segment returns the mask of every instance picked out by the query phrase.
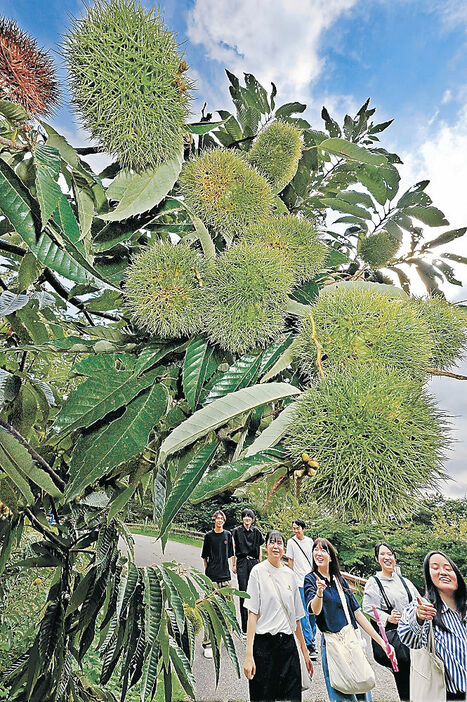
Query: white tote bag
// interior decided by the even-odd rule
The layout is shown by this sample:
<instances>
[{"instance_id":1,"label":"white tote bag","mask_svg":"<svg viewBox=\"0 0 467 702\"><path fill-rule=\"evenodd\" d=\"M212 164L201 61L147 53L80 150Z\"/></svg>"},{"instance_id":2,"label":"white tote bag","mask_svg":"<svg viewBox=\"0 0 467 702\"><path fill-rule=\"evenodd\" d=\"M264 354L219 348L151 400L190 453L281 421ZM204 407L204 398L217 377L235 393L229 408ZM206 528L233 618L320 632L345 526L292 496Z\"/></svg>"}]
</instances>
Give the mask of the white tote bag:
<instances>
[{"instance_id":1,"label":"white tote bag","mask_svg":"<svg viewBox=\"0 0 467 702\"><path fill-rule=\"evenodd\" d=\"M343 693L352 694L364 693L370 691L375 685L375 675L364 653L359 639L350 619L346 599L339 582L335 579L336 586L339 593L348 624L336 633L324 632L330 681L333 688Z\"/></svg>"},{"instance_id":2,"label":"white tote bag","mask_svg":"<svg viewBox=\"0 0 467 702\"><path fill-rule=\"evenodd\" d=\"M443 661L436 654L434 643L433 626L430 622L427 644L427 648L414 649L410 649L411 666L410 675L410 698L411 702L445 702L446 698L446 687Z\"/></svg>"}]
</instances>

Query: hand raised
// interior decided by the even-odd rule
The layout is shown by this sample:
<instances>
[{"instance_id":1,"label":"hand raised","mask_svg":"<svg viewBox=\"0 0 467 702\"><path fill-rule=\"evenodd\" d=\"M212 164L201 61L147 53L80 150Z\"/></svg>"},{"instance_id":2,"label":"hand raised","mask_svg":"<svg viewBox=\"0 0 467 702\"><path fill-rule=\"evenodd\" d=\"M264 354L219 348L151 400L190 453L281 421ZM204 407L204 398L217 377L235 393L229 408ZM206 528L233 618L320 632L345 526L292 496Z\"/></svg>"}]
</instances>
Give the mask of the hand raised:
<instances>
[{"instance_id":1,"label":"hand raised","mask_svg":"<svg viewBox=\"0 0 467 702\"><path fill-rule=\"evenodd\" d=\"M387 619L389 622L397 624L400 620L401 618L401 614L398 610L394 609L393 609Z\"/></svg>"},{"instance_id":2,"label":"hand raised","mask_svg":"<svg viewBox=\"0 0 467 702\"><path fill-rule=\"evenodd\" d=\"M418 620L423 621L431 621L436 614L436 608L429 602L423 598L417 595L417 600L416 615Z\"/></svg>"},{"instance_id":3,"label":"hand raised","mask_svg":"<svg viewBox=\"0 0 467 702\"><path fill-rule=\"evenodd\" d=\"M327 587L327 583L323 580L317 575L316 574L317 591L316 595L322 596L325 588Z\"/></svg>"}]
</instances>

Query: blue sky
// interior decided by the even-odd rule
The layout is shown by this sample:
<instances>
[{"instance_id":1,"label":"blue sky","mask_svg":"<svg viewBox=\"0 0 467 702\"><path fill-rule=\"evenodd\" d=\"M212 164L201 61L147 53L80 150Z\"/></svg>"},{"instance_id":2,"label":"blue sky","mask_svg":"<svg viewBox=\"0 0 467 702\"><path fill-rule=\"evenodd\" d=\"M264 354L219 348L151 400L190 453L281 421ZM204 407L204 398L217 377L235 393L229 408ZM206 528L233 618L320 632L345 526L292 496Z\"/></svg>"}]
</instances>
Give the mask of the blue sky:
<instances>
[{"instance_id":1,"label":"blue sky","mask_svg":"<svg viewBox=\"0 0 467 702\"><path fill-rule=\"evenodd\" d=\"M253 72L266 86L272 79L278 86L278 103L299 100L309 105L305 115L314 127L320 127L319 112L323 104L340 119L346 111L353 112L370 96L379 121L397 118L384 138L385 145L403 156L402 179L407 186L423 178L432 180L428 190L434 201L445 212L452 227L467 225L467 0L160 0L160 8L168 25L185 45L186 57L197 84L194 111L206 100L210 111L231 108L224 66L241 76L242 71ZM84 6L79 0L0 0L0 13L14 19L46 48L55 51L71 15L80 16ZM434 381L433 387L446 410L456 415L455 426L458 440L448 469L458 481L445 488L451 494L467 494L467 445L463 439L467 434L465 391L460 381ZM68 109L66 91L64 104L51 121L76 144L83 144L86 138ZM467 299L467 289L448 285L445 291L450 300ZM467 256L467 243L459 241L448 250ZM466 271L459 271L465 284L467 280ZM59 55L54 56L63 76ZM460 372L467 373L465 362Z\"/></svg>"}]
</instances>

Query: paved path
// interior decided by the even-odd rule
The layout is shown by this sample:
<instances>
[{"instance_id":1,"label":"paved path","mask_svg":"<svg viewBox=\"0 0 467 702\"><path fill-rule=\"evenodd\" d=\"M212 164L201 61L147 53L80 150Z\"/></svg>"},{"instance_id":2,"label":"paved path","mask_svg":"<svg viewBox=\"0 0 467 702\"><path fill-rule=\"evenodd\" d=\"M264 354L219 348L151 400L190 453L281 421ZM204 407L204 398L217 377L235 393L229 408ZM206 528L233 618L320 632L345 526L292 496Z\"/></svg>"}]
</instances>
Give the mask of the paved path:
<instances>
[{"instance_id":1,"label":"paved path","mask_svg":"<svg viewBox=\"0 0 467 702\"><path fill-rule=\"evenodd\" d=\"M223 649L219 684L216 689L214 666L212 660L208 660L203 657L201 643L201 637L197 637L197 642L194 665L194 671L196 682L196 699L200 702L238 702L248 700L248 685L245 677L238 678L227 652ZM149 565L163 561L176 561L202 570L202 562L200 556L200 549L180 543L169 541L162 557L160 543L151 537L134 535L135 543L135 560L138 565ZM376 686L373 691L373 700L380 702L395 702L399 699L397 693L393 677L389 670L373 663L377 681ZM314 676L309 689L303 692L303 702L313 701L318 702L327 702L327 697L320 659L314 663ZM241 669L244 655L244 645L242 641L236 640L236 647ZM237 586L235 575L232 585ZM368 642L367 650L371 651L371 647Z\"/></svg>"}]
</instances>

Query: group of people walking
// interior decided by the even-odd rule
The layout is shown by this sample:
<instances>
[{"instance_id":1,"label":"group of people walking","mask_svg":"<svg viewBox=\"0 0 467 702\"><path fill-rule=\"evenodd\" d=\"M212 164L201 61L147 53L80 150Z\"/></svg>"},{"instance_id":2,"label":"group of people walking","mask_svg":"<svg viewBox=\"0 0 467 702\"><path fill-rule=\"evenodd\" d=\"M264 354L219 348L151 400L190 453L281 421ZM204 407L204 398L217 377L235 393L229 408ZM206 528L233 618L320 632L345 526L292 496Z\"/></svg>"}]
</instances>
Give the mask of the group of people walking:
<instances>
[{"instance_id":1,"label":"group of people walking","mask_svg":"<svg viewBox=\"0 0 467 702\"><path fill-rule=\"evenodd\" d=\"M364 652L364 643L359 634L360 628L371 638L375 660L393 672L400 699L415 702L442 702L446 700L466 700L467 662L467 598L465 581L455 563L445 553L429 552L424 560L425 592L423 598L409 580L398 573L395 552L389 544L378 543L374 555L381 570L366 581L361 608L341 572L336 550L327 538L313 540L305 535L306 524L298 518L292 522L293 535L287 542L278 530L269 531L265 539L254 525L255 515L251 509L242 511L242 524L231 532L224 530L225 514L219 510L213 515L214 529L205 536L202 554L207 574L219 587L230 583L229 558L241 590L248 594L248 598L240 598L241 627L246 644L244 672L248 680L250 701L301 700L303 686L298 648L311 679L313 672L313 661L317 658L315 639L317 627L321 632L321 664L330 702L370 700L375 678ZM213 657L207 639L203 644L205 657ZM261 563L261 547L264 542L267 558Z\"/></svg>"}]
</instances>

